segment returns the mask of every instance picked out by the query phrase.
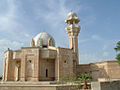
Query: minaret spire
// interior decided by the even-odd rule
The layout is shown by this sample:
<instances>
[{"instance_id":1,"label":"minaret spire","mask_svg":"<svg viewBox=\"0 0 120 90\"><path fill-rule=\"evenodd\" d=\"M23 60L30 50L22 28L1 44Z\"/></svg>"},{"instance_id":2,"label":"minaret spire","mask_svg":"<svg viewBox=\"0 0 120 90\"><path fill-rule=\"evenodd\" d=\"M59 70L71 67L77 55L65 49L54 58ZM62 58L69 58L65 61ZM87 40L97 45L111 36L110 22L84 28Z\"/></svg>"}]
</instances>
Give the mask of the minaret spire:
<instances>
[{"instance_id":1,"label":"minaret spire","mask_svg":"<svg viewBox=\"0 0 120 90\"><path fill-rule=\"evenodd\" d=\"M78 35L80 31L80 26L78 24L80 20L77 16L77 14L71 11L68 15L68 17L65 21L68 25L65 29L69 37L69 48L74 50L72 51L75 53L76 59L76 64L79 64L79 59L78 55L79 57L78 52Z\"/></svg>"}]
</instances>

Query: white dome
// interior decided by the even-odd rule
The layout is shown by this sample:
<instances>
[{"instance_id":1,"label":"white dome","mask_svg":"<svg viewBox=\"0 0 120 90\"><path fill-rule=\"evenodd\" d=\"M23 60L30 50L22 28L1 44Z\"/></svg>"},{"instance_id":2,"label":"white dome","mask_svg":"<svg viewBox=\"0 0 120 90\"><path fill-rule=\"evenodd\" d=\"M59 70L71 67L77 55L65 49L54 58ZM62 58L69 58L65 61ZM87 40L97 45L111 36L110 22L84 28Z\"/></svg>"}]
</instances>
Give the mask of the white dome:
<instances>
[{"instance_id":1,"label":"white dome","mask_svg":"<svg viewBox=\"0 0 120 90\"><path fill-rule=\"evenodd\" d=\"M40 40L42 41L42 46L48 46L48 43L50 39L52 41L52 45L51 46L55 46L55 41L52 36L45 32L42 32L36 35L34 39L35 42L35 46L38 46L38 42ZM50 45L49 46L50 46Z\"/></svg>"},{"instance_id":2,"label":"white dome","mask_svg":"<svg viewBox=\"0 0 120 90\"><path fill-rule=\"evenodd\" d=\"M68 13L68 17L73 16L71 17L76 16L77 18L77 14L76 13L71 11L71 12Z\"/></svg>"}]
</instances>

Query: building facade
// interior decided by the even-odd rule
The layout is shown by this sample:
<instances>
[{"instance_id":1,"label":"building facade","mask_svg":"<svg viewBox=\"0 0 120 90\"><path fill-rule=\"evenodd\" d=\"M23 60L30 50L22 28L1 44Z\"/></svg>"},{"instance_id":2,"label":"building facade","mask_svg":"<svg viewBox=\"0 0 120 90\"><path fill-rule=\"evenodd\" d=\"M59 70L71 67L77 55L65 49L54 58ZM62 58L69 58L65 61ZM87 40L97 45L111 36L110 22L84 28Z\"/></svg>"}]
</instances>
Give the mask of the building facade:
<instances>
[{"instance_id":1,"label":"building facade","mask_svg":"<svg viewBox=\"0 0 120 90\"><path fill-rule=\"evenodd\" d=\"M92 75L93 80L96 80L108 78L108 77L112 79L120 79L120 75L119 77L120 72L120 68L116 61L106 62L102 62L89 64L83 65L84 64L79 64L78 42L78 35L80 31L80 27L78 24L80 20L74 12L71 12L68 14L68 18L64 21L67 23L67 27L65 29L68 35L69 39L69 48L55 47L55 41L53 37L47 33L45 32L39 33L36 37L32 39L30 43L30 47L22 47L21 49L17 50L12 50L8 49L4 54L4 64L3 77L3 81L22 81L20 82L29 81L58 81L60 80L60 76L66 75L75 74L78 76L82 73L88 73ZM113 72L116 73L114 76ZM115 76L118 75L117 77Z\"/></svg>"},{"instance_id":2,"label":"building facade","mask_svg":"<svg viewBox=\"0 0 120 90\"><path fill-rule=\"evenodd\" d=\"M79 62L78 61L78 42L77 37L79 33L80 29L79 25L77 25L79 21L79 20L76 14L72 12L70 12L65 22L68 23L66 30L68 34L70 43L70 48L55 47L55 41L53 37L47 33L45 32L39 33L36 37L32 39L30 43L30 47L23 47L19 50L7 50L4 55L4 64L3 77L3 81L52 81L54 80L59 81L61 75L69 75L75 72L76 66Z\"/></svg>"}]
</instances>

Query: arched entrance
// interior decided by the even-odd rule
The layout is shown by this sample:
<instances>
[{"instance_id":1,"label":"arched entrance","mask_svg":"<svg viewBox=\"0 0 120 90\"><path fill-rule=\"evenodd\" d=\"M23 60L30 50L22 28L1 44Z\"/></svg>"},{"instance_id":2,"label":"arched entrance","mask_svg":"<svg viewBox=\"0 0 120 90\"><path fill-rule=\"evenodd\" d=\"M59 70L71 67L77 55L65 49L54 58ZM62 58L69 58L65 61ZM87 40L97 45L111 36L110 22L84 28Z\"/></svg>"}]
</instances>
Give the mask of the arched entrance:
<instances>
[{"instance_id":1,"label":"arched entrance","mask_svg":"<svg viewBox=\"0 0 120 90\"><path fill-rule=\"evenodd\" d=\"M33 69L34 69L33 65L33 61L32 60L28 60L26 66L26 81L31 81L31 80L33 76Z\"/></svg>"},{"instance_id":2,"label":"arched entrance","mask_svg":"<svg viewBox=\"0 0 120 90\"><path fill-rule=\"evenodd\" d=\"M55 60L40 60L40 64L39 75L39 80L42 81L54 81L55 79Z\"/></svg>"},{"instance_id":3,"label":"arched entrance","mask_svg":"<svg viewBox=\"0 0 120 90\"><path fill-rule=\"evenodd\" d=\"M20 65L20 61L17 61L15 64L15 81L19 81L20 79L20 70L21 72L20 68L21 69Z\"/></svg>"}]
</instances>

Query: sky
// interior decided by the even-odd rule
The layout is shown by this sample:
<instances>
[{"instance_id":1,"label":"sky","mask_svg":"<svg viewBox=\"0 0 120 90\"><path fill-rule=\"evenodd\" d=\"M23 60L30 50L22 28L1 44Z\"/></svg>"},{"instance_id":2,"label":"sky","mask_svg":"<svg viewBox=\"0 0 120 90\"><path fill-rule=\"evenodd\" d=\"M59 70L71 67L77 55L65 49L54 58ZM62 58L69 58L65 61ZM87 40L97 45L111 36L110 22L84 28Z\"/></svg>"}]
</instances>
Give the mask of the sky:
<instances>
[{"instance_id":1,"label":"sky","mask_svg":"<svg viewBox=\"0 0 120 90\"><path fill-rule=\"evenodd\" d=\"M15 50L15 49L19 49L22 47L28 47L31 40L33 38L39 33L42 32L46 32L53 36L53 39L54 37L56 43L56 47L59 47L57 46L68 48L69 46L69 41L65 28L68 25L64 22L67 17L68 14L71 10L76 13L80 20L79 26L80 25L81 26L81 30L78 37L79 55L79 60L80 64L86 64L94 62L104 61L111 60L115 60L116 54L115 50L114 49L116 45L116 44L120 39L120 0L0 0L0 75L2 75L3 68L4 52L6 50L9 48Z\"/></svg>"}]
</instances>

